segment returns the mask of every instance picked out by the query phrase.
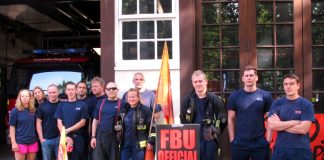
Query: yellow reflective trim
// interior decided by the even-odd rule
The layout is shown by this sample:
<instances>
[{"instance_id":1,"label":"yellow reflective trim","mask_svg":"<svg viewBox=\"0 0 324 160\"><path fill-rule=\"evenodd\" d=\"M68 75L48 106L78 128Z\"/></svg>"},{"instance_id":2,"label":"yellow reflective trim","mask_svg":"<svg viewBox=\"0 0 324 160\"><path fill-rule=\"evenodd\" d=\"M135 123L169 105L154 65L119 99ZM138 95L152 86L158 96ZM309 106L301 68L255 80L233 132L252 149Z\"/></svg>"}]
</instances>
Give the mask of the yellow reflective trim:
<instances>
[{"instance_id":1,"label":"yellow reflective trim","mask_svg":"<svg viewBox=\"0 0 324 160\"><path fill-rule=\"evenodd\" d=\"M139 142L140 146L140 148L144 148L146 146L146 142L148 141L144 140Z\"/></svg>"},{"instance_id":2,"label":"yellow reflective trim","mask_svg":"<svg viewBox=\"0 0 324 160\"><path fill-rule=\"evenodd\" d=\"M156 133L152 133L151 132L150 137L156 137Z\"/></svg>"},{"instance_id":3,"label":"yellow reflective trim","mask_svg":"<svg viewBox=\"0 0 324 160\"><path fill-rule=\"evenodd\" d=\"M138 125L137 128L137 130L146 130L147 128L145 124L143 127L142 127Z\"/></svg>"}]
</instances>

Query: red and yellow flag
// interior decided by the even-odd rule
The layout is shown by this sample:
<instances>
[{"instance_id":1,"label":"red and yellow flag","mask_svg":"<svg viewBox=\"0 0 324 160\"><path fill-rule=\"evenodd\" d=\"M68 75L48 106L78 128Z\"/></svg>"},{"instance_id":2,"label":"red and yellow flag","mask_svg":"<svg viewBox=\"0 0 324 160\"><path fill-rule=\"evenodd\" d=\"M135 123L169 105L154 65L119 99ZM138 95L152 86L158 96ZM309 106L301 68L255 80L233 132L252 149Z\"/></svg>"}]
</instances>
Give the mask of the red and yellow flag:
<instances>
[{"instance_id":1,"label":"red and yellow flag","mask_svg":"<svg viewBox=\"0 0 324 160\"><path fill-rule=\"evenodd\" d=\"M66 135L65 128L63 125L61 132L60 141L58 151L58 160L68 160L67 154L66 143Z\"/></svg>"},{"instance_id":2,"label":"red and yellow flag","mask_svg":"<svg viewBox=\"0 0 324 160\"><path fill-rule=\"evenodd\" d=\"M162 57L162 61L158 85L156 92L155 107L158 103L159 104L161 105L164 117L163 123L166 124L174 124L173 105L172 100L171 83L170 74L169 61L169 57L167 44L165 41ZM146 148L145 156L145 160L154 160L154 156L153 149L150 149Z\"/></svg>"},{"instance_id":3,"label":"red and yellow flag","mask_svg":"<svg viewBox=\"0 0 324 160\"><path fill-rule=\"evenodd\" d=\"M156 95L155 104L159 104L161 105L164 116L164 123L167 124L174 124L173 104L172 101L171 81L170 76L169 57L167 44L165 41L162 57L162 62L160 71L160 75L158 85L156 92Z\"/></svg>"}]
</instances>

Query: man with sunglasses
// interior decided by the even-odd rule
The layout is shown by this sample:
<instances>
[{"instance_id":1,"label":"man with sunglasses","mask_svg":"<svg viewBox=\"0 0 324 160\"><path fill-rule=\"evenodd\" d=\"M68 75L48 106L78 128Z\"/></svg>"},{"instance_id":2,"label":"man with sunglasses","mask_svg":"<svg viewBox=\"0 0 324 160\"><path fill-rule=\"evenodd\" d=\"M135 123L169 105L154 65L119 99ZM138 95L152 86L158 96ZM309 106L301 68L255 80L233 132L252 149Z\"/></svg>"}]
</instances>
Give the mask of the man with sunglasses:
<instances>
[{"instance_id":1,"label":"man with sunglasses","mask_svg":"<svg viewBox=\"0 0 324 160\"><path fill-rule=\"evenodd\" d=\"M127 102L118 98L118 94L119 90L115 82L109 82L106 86L105 92L108 98L99 101L93 113L92 131L91 142L91 147L94 149L93 154L93 159L98 160L104 159L115 160L118 158L118 149L117 132L115 127L116 121L117 123L119 113L121 109Z\"/></svg>"}]
</instances>

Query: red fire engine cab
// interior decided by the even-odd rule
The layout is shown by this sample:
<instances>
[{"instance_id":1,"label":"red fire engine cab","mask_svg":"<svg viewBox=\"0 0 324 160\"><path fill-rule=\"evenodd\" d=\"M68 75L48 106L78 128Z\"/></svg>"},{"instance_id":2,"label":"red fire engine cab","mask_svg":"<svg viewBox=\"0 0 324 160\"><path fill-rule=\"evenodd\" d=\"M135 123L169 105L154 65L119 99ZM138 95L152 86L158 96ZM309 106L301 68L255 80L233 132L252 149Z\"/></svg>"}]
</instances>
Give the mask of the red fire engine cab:
<instances>
[{"instance_id":1,"label":"red fire engine cab","mask_svg":"<svg viewBox=\"0 0 324 160\"><path fill-rule=\"evenodd\" d=\"M18 60L12 65L11 74L8 82L7 89L7 113L5 117L5 122L8 129L8 121L10 112L13 107L15 107L15 103L17 95L20 89L26 88L32 90L35 86L39 86L43 88L46 94L47 86L51 84L57 84L60 90L60 96L64 97L64 93L63 89L64 83L70 81L77 82L82 80L86 82L89 87L90 81L94 76L99 76L100 72L100 55L96 51L92 49L82 48L71 48L69 49L41 49L24 51L28 56L24 58ZM10 143L7 138L7 143Z\"/></svg>"}]
</instances>

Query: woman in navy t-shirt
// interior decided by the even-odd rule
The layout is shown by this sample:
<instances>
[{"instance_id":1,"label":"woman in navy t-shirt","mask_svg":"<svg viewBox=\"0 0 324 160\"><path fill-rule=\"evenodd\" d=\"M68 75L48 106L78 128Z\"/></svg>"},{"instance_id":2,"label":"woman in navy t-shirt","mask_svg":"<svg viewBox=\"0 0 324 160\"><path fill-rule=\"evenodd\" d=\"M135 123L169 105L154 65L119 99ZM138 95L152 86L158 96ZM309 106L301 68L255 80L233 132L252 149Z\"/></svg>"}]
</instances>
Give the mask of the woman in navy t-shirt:
<instances>
[{"instance_id":1,"label":"woman in navy t-shirt","mask_svg":"<svg viewBox=\"0 0 324 160\"><path fill-rule=\"evenodd\" d=\"M12 149L14 152L16 160L24 160L27 156L27 160L34 160L37 152L38 152L38 148L36 132L35 125L35 111L34 100L30 91L26 89L21 89L17 97L15 108L13 108L10 114L9 122L10 126L10 136L12 145Z\"/></svg>"}]
</instances>

